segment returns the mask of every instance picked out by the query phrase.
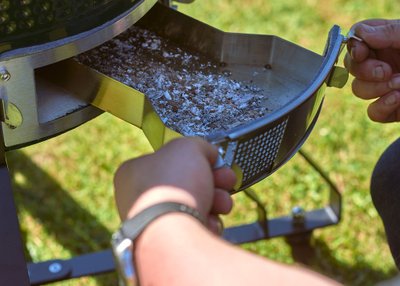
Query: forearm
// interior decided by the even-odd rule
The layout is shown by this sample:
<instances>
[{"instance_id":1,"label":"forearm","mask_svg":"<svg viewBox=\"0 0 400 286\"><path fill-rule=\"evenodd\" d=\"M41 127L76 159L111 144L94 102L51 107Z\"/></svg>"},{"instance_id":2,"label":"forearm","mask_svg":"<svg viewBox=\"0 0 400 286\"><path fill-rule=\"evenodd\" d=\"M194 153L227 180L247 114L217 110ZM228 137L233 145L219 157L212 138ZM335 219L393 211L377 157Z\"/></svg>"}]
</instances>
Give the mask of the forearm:
<instances>
[{"instance_id":1,"label":"forearm","mask_svg":"<svg viewBox=\"0 0 400 286\"><path fill-rule=\"evenodd\" d=\"M227 168L212 170L219 152L212 145L198 138L173 140L155 153L151 155L126 162L118 170L115 177L116 199L121 219L125 220L136 215L147 208L163 202L178 202L197 210L208 222L208 229L197 220L189 215L180 213L168 213L152 221L135 241L135 262L141 285L171 285L175 286L186 285L279 285L334 285L313 273L272 262L242 250L222 240L211 232L212 226L210 222L215 216L228 213L232 207L232 200L228 192L234 186L236 177L233 171Z\"/></svg>"},{"instance_id":2,"label":"forearm","mask_svg":"<svg viewBox=\"0 0 400 286\"><path fill-rule=\"evenodd\" d=\"M337 285L332 281L312 272L276 263L244 251L231 245L212 234L194 219L186 215L173 213L165 216L152 223L145 231L136 243L136 265L142 285L172 285L176 286L183 285L294 285L300 282L305 285Z\"/></svg>"}]
</instances>

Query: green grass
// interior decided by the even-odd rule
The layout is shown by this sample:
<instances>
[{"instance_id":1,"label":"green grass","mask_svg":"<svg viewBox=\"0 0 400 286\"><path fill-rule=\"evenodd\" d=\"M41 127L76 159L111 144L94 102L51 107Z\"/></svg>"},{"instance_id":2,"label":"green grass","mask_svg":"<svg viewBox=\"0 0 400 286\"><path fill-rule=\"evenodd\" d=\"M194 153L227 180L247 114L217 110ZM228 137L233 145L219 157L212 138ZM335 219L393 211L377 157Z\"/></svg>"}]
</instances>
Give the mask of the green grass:
<instances>
[{"instance_id":1,"label":"green grass","mask_svg":"<svg viewBox=\"0 0 400 286\"><path fill-rule=\"evenodd\" d=\"M21 150L10 152L9 161L12 166L16 200L25 241L27 257L33 261L57 258L64 258L107 247L110 236L119 224L112 195L112 184L113 172L123 160L152 151L141 131L105 114L96 119L68 133L42 143ZM385 239L383 228L369 196L369 178L375 161L388 144L396 138L399 131L398 124L382 125L370 122L365 113L367 103L352 97L349 83L343 90L328 89L323 109L316 127L304 147L329 173L342 190L344 200L342 221L336 226L315 230L313 243L317 259L313 263L313 268L348 285L373 285L378 281L389 278L396 273ZM337 24L347 31L355 21L372 17L396 18L400 13L400 6L394 1L385 1L337 0L294 0L272 1L250 0L245 1L223 0L216 1L198 0L192 4L179 6L181 11L226 31L277 35L319 53L323 50L328 31L333 24ZM307 209L313 209L327 203L327 187L300 156L296 155L292 160L267 179L255 186L255 190L267 207L271 217L287 214L294 205L300 205ZM281 262L294 263L290 249L282 238L244 245L246 249ZM235 225L255 219L254 205L242 193L235 195L235 210L225 220L227 225ZM60 283L56 285L116 285L115 273L92 278L84 278Z\"/></svg>"}]
</instances>

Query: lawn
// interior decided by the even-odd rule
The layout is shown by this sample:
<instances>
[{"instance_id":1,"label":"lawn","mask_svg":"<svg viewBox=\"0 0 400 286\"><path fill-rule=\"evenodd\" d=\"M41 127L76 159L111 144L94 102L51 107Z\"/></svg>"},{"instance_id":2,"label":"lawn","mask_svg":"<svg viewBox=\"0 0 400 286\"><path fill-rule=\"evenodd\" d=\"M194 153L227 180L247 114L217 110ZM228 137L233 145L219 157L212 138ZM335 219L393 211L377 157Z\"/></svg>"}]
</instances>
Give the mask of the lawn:
<instances>
[{"instance_id":1,"label":"lawn","mask_svg":"<svg viewBox=\"0 0 400 286\"><path fill-rule=\"evenodd\" d=\"M114 172L120 163L127 159L152 151L141 131L105 113L92 121L72 131L42 143L20 150L10 152L8 157L13 171L13 179L21 226L26 244L26 253L29 260L36 261L57 258L67 258L71 256L108 247L110 236L119 224L114 204L112 181ZM351 95L350 81L344 89L328 89L322 111L314 130L303 148L325 169L340 188L343 196L343 218L338 225L314 231L313 242L316 258L312 264L313 268L348 285L372 285L397 274L385 241L383 228L369 196L369 178L375 162L386 146L396 138L399 131L398 124L381 125L370 121L365 112L367 104ZM279 1L197 0L192 4L178 6L181 11L225 31L277 35L318 53L322 53L328 31L332 25L337 24L346 32L354 22L371 17L396 18L400 13L400 7L396 1L383 0L377 1L345 0L285 0ZM253 187L267 207L271 216L288 214L293 206L300 205L309 210L326 203L328 188L300 156L296 156L274 174ZM243 245L246 249L275 260L290 264L294 263L289 247L281 237L269 240ZM234 196L235 206L233 213L224 218L226 225L235 225L253 220L255 216L254 205L240 192ZM56 284L61 285L116 285L116 274L109 274L91 278L84 278Z\"/></svg>"}]
</instances>

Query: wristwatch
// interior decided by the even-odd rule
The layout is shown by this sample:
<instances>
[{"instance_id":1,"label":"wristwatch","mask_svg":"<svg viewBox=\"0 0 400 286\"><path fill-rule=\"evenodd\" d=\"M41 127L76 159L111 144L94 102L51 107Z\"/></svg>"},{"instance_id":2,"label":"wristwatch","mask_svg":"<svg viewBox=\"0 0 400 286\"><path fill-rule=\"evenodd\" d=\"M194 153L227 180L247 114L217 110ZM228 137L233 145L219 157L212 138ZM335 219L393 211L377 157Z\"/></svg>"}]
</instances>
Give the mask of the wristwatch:
<instances>
[{"instance_id":1,"label":"wristwatch","mask_svg":"<svg viewBox=\"0 0 400 286\"><path fill-rule=\"evenodd\" d=\"M135 286L139 285L138 282L134 267L134 258L133 254L134 248L134 243L137 238L149 224L157 218L165 214L173 212L179 212L188 214L194 217L205 225L205 221L198 211L184 204L173 202L166 202L157 204L145 209L135 216L125 221L117 232L113 234L111 242L116 268L120 278L120 286Z\"/></svg>"}]
</instances>

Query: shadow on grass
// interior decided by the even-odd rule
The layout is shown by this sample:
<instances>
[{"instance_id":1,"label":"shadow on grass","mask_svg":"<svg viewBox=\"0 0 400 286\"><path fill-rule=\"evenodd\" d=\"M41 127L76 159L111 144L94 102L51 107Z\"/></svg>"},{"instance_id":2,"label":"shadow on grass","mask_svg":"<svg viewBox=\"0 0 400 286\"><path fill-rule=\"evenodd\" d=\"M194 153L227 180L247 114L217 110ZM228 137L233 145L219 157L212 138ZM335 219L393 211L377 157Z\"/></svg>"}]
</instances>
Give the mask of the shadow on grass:
<instances>
[{"instance_id":1,"label":"shadow on grass","mask_svg":"<svg viewBox=\"0 0 400 286\"><path fill-rule=\"evenodd\" d=\"M27 212L38 221L47 233L55 237L58 243L67 250L74 256L109 248L109 242L112 235L105 226L100 223L97 219L74 200L69 193L65 190L47 174L23 153L19 151L14 151L7 154L10 169L12 173L19 173L24 179L23 184L13 181L13 190L17 208L21 211L22 209ZM97 285L117 285L117 275L114 273L93 277L97 280ZM21 225L22 236L26 242L27 232L26 226ZM25 248L26 259L32 262L32 258ZM52 257L48 259L58 259L61 257Z\"/></svg>"},{"instance_id":2,"label":"shadow on grass","mask_svg":"<svg viewBox=\"0 0 400 286\"><path fill-rule=\"evenodd\" d=\"M8 160L11 164L11 171L20 173L25 179L23 184L14 181L14 194L17 206L20 210L23 209L39 221L46 232L56 237L57 242L74 255L79 255L108 248L111 234L97 219L74 200L68 192L64 189L25 155L19 151L13 151L8 154ZM346 285L373 285L379 281L387 279L396 273L395 268L388 273L369 268L367 264L361 262L351 265L342 263L334 257L328 245L323 241L306 236L304 237L292 237L289 244L292 248L292 255L294 260L324 275L332 278ZM116 273L112 273L95 277L97 285L117 285ZM26 242L26 227L22 226L22 234ZM26 249L27 260L33 260ZM55 259L60 257L51 257Z\"/></svg>"},{"instance_id":3,"label":"shadow on grass","mask_svg":"<svg viewBox=\"0 0 400 286\"><path fill-rule=\"evenodd\" d=\"M296 262L304 265L309 268L346 285L358 286L357 285L363 286L374 285L378 282L388 279L398 273L394 268L389 272L384 272L370 268L368 264L361 261L355 264L347 264L340 262L334 257L332 256L332 252L327 244L323 241L312 237L312 232L304 235L298 235L287 238L286 240L291 248L291 253L293 258Z\"/></svg>"}]
</instances>

